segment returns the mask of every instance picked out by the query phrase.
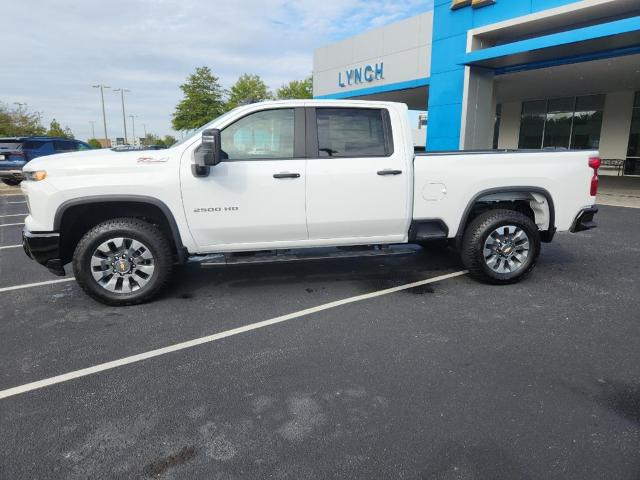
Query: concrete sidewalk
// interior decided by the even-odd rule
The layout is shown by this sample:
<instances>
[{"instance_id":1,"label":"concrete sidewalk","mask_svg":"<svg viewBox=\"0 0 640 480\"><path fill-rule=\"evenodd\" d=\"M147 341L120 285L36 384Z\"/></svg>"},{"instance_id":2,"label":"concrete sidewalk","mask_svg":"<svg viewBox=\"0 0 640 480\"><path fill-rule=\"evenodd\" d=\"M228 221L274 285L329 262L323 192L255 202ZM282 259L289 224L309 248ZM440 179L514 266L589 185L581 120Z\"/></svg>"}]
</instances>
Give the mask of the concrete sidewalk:
<instances>
[{"instance_id":1,"label":"concrete sidewalk","mask_svg":"<svg viewBox=\"0 0 640 480\"><path fill-rule=\"evenodd\" d=\"M640 208L640 177L622 176L618 177L614 176L600 176L600 184L597 199L597 203L602 205L619 206L636 208Z\"/></svg>"}]
</instances>

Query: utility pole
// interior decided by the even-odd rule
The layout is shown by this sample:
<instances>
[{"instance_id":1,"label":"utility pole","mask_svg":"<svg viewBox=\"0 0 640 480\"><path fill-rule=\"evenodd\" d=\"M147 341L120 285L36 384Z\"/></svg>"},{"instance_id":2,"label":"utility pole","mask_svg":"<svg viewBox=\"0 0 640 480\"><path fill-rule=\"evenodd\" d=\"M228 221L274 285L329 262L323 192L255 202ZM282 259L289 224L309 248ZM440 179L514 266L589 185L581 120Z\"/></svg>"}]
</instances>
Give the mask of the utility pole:
<instances>
[{"instance_id":1,"label":"utility pole","mask_svg":"<svg viewBox=\"0 0 640 480\"><path fill-rule=\"evenodd\" d=\"M132 121L132 128L133 142L134 147L136 142L135 131L135 119L136 115L129 115Z\"/></svg>"},{"instance_id":2,"label":"utility pole","mask_svg":"<svg viewBox=\"0 0 640 480\"><path fill-rule=\"evenodd\" d=\"M90 125L91 123L92 133L92 138L95 139L95 121L89 121Z\"/></svg>"},{"instance_id":3,"label":"utility pole","mask_svg":"<svg viewBox=\"0 0 640 480\"><path fill-rule=\"evenodd\" d=\"M94 85L91 87L96 88L100 88L101 95L102 109L103 118L104 132L104 137L107 142L108 140L108 135L107 130L106 117L104 99L104 94L103 92L105 88L108 89L112 87L104 85L101 84L97 84L99 85Z\"/></svg>"},{"instance_id":4,"label":"utility pole","mask_svg":"<svg viewBox=\"0 0 640 480\"><path fill-rule=\"evenodd\" d=\"M125 144L128 144L127 135L126 116L125 112L124 95L125 92L130 92L130 90L125 88L119 88L112 91L116 92L120 92L121 94L122 111L123 117L124 134L124 138Z\"/></svg>"}]
</instances>

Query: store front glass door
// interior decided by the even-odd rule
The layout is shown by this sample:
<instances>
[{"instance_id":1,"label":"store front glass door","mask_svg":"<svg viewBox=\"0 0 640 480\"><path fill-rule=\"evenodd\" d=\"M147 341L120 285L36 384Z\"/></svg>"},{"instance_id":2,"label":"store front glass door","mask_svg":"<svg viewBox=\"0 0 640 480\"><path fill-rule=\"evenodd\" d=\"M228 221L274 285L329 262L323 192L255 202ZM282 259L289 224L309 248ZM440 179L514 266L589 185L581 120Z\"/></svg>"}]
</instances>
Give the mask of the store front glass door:
<instances>
[{"instance_id":1,"label":"store front glass door","mask_svg":"<svg viewBox=\"0 0 640 480\"><path fill-rule=\"evenodd\" d=\"M634 103L628 148L627 158L625 164L625 175L640 175L640 92L636 92Z\"/></svg>"}]
</instances>

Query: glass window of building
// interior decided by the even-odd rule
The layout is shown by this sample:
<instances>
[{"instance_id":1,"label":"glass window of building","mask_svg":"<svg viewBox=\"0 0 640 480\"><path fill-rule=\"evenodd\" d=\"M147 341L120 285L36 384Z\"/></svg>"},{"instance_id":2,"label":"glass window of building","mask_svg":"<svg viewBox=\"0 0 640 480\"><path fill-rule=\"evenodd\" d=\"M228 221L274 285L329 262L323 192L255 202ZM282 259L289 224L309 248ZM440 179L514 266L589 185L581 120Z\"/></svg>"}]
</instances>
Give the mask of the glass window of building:
<instances>
[{"instance_id":1,"label":"glass window of building","mask_svg":"<svg viewBox=\"0 0 640 480\"><path fill-rule=\"evenodd\" d=\"M499 137L501 121L502 113L502 105L497 103L496 110L494 120L494 128L493 145L492 149L497 149L499 142Z\"/></svg>"},{"instance_id":2,"label":"glass window of building","mask_svg":"<svg viewBox=\"0 0 640 480\"><path fill-rule=\"evenodd\" d=\"M545 123L543 143L543 147L551 147L568 148L570 143L572 121L574 113L575 99L571 97L567 98L561 98L549 100L547 104L547 113Z\"/></svg>"},{"instance_id":3,"label":"glass window of building","mask_svg":"<svg viewBox=\"0 0 640 480\"><path fill-rule=\"evenodd\" d=\"M640 92L636 92L633 109L629 140L627 156L628 157L625 163L625 174L630 175L640 175Z\"/></svg>"},{"instance_id":4,"label":"glass window of building","mask_svg":"<svg viewBox=\"0 0 640 480\"><path fill-rule=\"evenodd\" d=\"M590 95L592 96L577 97L573 124L571 146L572 149L595 149L599 148L600 138L600 134L602 123L604 104L604 95Z\"/></svg>"},{"instance_id":5,"label":"glass window of building","mask_svg":"<svg viewBox=\"0 0 640 480\"><path fill-rule=\"evenodd\" d=\"M523 102L519 144L519 149L540 149L542 146L546 112L546 100Z\"/></svg>"},{"instance_id":6,"label":"glass window of building","mask_svg":"<svg viewBox=\"0 0 640 480\"><path fill-rule=\"evenodd\" d=\"M583 149L597 149L599 146L605 95L591 95L587 96L571 97L523 102L520 134L519 149L536 149L553 147L560 148Z\"/></svg>"}]
</instances>

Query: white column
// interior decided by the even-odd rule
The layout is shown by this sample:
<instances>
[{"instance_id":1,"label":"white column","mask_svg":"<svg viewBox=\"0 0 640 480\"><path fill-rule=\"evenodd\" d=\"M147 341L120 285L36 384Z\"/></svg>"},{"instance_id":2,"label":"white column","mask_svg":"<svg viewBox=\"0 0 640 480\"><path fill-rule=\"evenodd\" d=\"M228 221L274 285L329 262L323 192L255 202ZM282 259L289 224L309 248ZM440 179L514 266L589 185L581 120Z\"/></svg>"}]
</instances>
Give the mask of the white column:
<instances>
[{"instance_id":1,"label":"white column","mask_svg":"<svg viewBox=\"0 0 640 480\"><path fill-rule=\"evenodd\" d=\"M498 149L518 149L522 106L522 102L519 101L502 103L502 110L501 119L498 142Z\"/></svg>"},{"instance_id":2,"label":"white column","mask_svg":"<svg viewBox=\"0 0 640 480\"><path fill-rule=\"evenodd\" d=\"M492 147L495 111L494 90L494 75L492 71L466 66L463 99L463 109L461 122L460 149L488 149Z\"/></svg>"},{"instance_id":3,"label":"white column","mask_svg":"<svg viewBox=\"0 0 640 480\"><path fill-rule=\"evenodd\" d=\"M608 159L622 159L626 158L628 146L633 104L635 92L633 91L610 92L606 96L604 109L599 151L601 158Z\"/></svg>"}]
</instances>

